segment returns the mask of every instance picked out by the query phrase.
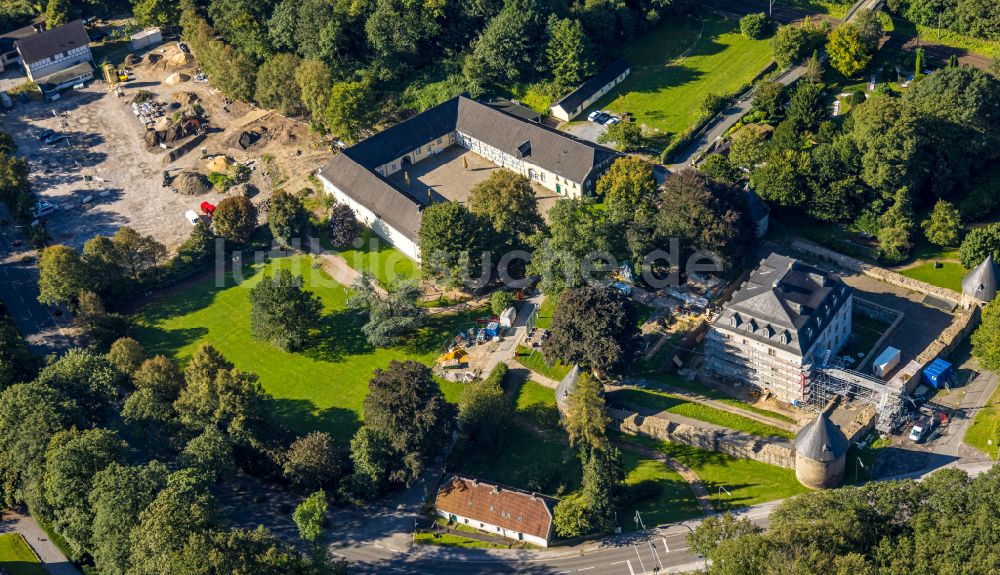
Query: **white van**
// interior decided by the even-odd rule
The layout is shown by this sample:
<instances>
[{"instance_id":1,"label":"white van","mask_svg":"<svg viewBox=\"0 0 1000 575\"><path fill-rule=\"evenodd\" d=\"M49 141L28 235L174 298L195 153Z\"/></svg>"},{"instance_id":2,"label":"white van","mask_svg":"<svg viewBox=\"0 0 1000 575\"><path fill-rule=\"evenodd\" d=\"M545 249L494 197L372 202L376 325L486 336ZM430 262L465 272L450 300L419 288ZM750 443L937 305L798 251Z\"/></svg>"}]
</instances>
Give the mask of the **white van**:
<instances>
[{"instance_id":1,"label":"white van","mask_svg":"<svg viewBox=\"0 0 1000 575\"><path fill-rule=\"evenodd\" d=\"M200 216L193 210L187 210L185 213L185 217L189 222L193 226L198 224L201 220Z\"/></svg>"}]
</instances>

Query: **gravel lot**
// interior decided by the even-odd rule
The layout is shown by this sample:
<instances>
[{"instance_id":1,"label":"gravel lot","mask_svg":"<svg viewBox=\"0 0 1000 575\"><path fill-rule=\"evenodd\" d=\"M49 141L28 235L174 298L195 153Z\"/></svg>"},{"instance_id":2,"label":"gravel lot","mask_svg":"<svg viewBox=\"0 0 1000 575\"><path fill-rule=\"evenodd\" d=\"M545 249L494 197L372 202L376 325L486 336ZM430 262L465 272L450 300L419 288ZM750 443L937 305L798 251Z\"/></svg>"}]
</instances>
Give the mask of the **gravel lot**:
<instances>
[{"instance_id":1,"label":"gravel lot","mask_svg":"<svg viewBox=\"0 0 1000 575\"><path fill-rule=\"evenodd\" d=\"M274 184L296 192L309 184L306 178L329 159L329 151L321 147L304 125L243 104L228 102L207 84L187 81L171 86L162 80L178 71L193 77L195 62L181 67L165 65L163 59L154 64L145 59L134 70L137 79L125 85L121 98L109 90L104 82L96 80L80 90L65 91L59 100L18 103L0 118L0 129L14 136L19 154L29 158L33 187L40 200L50 201L62 209L44 218L53 242L79 247L95 235L111 235L125 224L174 248L188 236L192 227L183 216L188 209L198 210L202 200L216 204L226 196L215 191L200 196L184 196L162 185L162 172L168 168L174 176L181 169L208 172L197 148L168 164L167 150L148 147L144 139L145 129L132 112L131 103L139 89L151 91L161 103L174 102L174 95L183 92L195 94L210 121L209 134L202 144L210 155L221 153L241 163L269 156L278 175L266 176L256 169L251 180L261 192L253 198L255 203L267 199ZM245 150L233 147L241 130L268 130L258 145ZM48 128L69 136L67 140L47 147L35 136ZM154 48L153 53L176 51L172 44Z\"/></svg>"}]
</instances>

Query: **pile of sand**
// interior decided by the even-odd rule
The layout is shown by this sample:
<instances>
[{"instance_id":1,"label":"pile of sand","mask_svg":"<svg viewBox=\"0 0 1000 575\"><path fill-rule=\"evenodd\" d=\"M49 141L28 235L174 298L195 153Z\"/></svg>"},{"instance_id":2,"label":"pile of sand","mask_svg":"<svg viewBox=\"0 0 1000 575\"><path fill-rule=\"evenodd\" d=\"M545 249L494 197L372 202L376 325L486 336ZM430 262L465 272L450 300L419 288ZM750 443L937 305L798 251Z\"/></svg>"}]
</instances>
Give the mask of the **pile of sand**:
<instances>
[{"instance_id":1,"label":"pile of sand","mask_svg":"<svg viewBox=\"0 0 1000 575\"><path fill-rule=\"evenodd\" d=\"M173 73L167 77L164 81L165 84L170 85L175 85L180 83L189 81L190 77L184 74L178 73Z\"/></svg>"},{"instance_id":2,"label":"pile of sand","mask_svg":"<svg viewBox=\"0 0 1000 575\"><path fill-rule=\"evenodd\" d=\"M168 64L172 66L182 66L190 63L193 59L190 54L183 52L178 51L175 55L170 56L167 61Z\"/></svg>"},{"instance_id":3,"label":"pile of sand","mask_svg":"<svg viewBox=\"0 0 1000 575\"><path fill-rule=\"evenodd\" d=\"M199 173L191 171L184 171L177 175L173 181L172 186L175 191L184 195L189 195L193 196L206 194L212 190L212 185L205 176Z\"/></svg>"},{"instance_id":4,"label":"pile of sand","mask_svg":"<svg viewBox=\"0 0 1000 575\"><path fill-rule=\"evenodd\" d=\"M224 155L219 155L211 159L207 164L207 169L212 172L218 172L223 173L227 172L232 162Z\"/></svg>"}]
</instances>

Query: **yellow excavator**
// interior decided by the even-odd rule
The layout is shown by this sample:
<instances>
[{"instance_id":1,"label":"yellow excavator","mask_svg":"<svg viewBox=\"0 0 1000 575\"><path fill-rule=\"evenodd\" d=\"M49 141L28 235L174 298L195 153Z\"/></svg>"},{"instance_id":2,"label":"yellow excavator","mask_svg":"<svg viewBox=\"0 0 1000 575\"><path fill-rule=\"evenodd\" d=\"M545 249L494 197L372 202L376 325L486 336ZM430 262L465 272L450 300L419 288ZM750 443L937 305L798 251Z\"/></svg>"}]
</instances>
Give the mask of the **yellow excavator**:
<instances>
[{"instance_id":1,"label":"yellow excavator","mask_svg":"<svg viewBox=\"0 0 1000 575\"><path fill-rule=\"evenodd\" d=\"M459 365L464 358L468 356L468 352L463 348L458 347L447 352L439 356L436 361L440 364L455 360Z\"/></svg>"}]
</instances>

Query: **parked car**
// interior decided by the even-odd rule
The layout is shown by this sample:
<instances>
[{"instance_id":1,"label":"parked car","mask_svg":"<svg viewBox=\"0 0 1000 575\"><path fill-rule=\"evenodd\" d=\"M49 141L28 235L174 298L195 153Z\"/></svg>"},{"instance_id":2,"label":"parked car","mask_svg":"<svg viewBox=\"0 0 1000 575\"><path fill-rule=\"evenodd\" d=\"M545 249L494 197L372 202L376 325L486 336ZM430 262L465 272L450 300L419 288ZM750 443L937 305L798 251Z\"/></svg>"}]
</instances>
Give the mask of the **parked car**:
<instances>
[{"instance_id":1,"label":"parked car","mask_svg":"<svg viewBox=\"0 0 1000 575\"><path fill-rule=\"evenodd\" d=\"M193 210L188 209L185 213L185 217L190 224L194 226L198 224L201 220L200 216Z\"/></svg>"},{"instance_id":2,"label":"parked car","mask_svg":"<svg viewBox=\"0 0 1000 575\"><path fill-rule=\"evenodd\" d=\"M926 439L933 427L935 422L935 418L924 416L919 419L912 427L909 436L910 440L916 443L920 443Z\"/></svg>"},{"instance_id":3,"label":"parked car","mask_svg":"<svg viewBox=\"0 0 1000 575\"><path fill-rule=\"evenodd\" d=\"M610 116L610 115L603 111L598 113L598 114L593 121L596 123L604 125Z\"/></svg>"},{"instance_id":4,"label":"parked car","mask_svg":"<svg viewBox=\"0 0 1000 575\"><path fill-rule=\"evenodd\" d=\"M190 51L187 45L179 41L177 43L178 49L185 53L190 53Z\"/></svg>"},{"instance_id":5,"label":"parked car","mask_svg":"<svg viewBox=\"0 0 1000 575\"><path fill-rule=\"evenodd\" d=\"M616 124L620 122L620 118L613 116L609 116L609 117L606 121L605 119L604 125L611 125Z\"/></svg>"},{"instance_id":6,"label":"parked car","mask_svg":"<svg viewBox=\"0 0 1000 575\"><path fill-rule=\"evenodd\" d=\"M37 219L38 218L43 217L56 211L60 208L49 202L43 201L36 203L35 207L30 210L32 217Z\"/></svg>"},{"instance_id":7,"label":"parked car","mask_svg":"<svg viewBox=\"0 0 1000 575\"><path fill-rule=\"evenodd\" d=\"M587 116L587 120L593 122L594 122L597 117L601 112L598 110L592 112Z\"/></svg>"},{"instance_id":8,"label":"parked car","mask_svg":"<svg viewBox=\"0 0 1000 575\"><path fill-rule=\"evenodd\" d=\"M46 130L39 132L36 136L37 139L43 141L48 138L58 133L53 130L47 128Z\"/></svg>"},{"instance_id":9,"label":"parked car","mask_svg":"<svg viewBox=\"0 0 1000 575\"><path fill-rule=\"evenodd\" d=\"M66 140L66 136L63 134L56 133L51 135L43 140L44 145L51 145L57 143L61 141Z\"/></svg>"}]
</instances>

